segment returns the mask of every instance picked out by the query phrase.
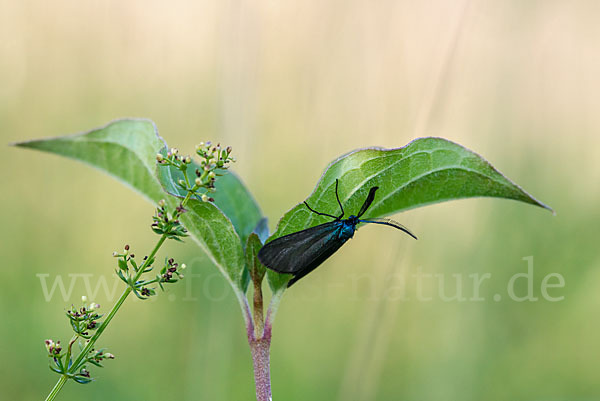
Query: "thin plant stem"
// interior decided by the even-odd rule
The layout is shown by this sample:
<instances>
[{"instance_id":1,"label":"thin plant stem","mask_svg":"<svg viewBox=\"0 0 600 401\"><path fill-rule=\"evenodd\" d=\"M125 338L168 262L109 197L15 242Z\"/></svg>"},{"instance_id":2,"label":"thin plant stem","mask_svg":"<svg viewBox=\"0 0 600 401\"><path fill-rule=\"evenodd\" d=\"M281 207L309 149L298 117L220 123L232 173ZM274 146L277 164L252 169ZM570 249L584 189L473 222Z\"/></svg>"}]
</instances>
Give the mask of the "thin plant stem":
<instances>
[{"instance_id":1,"label":"thin plant stem","mask_svg":"<svg viewBox=\"0 0 600 401\"><path fill-rule=\"evenodd\" d=\"M122 305L131 292L133 287L127 286L111 310L106 316L104 320L95 333L87 343L73 363L72 366L77 367L81 362L89 353L93 349L94 345ZM138 270L133 280L134 283L138 281L140 277L167 238L167 234L163 234L146 260ZM54 400L55 398L61 390L68 378L66 375L62 375L46 399L46 401ZM187 196L186 200L190 198Z\"/></svg>"},{"instance_id":2,"label":"thin plant stem","mask_svg":"<svg viewBox=\"0 0 600 401\"><path fill-rule=\"evenodd\" d=\"M115 304L93 336L78 356L73 365L76 366L85 358L108 325L126 299L132 290L132 286L128 286ZM167 238L166 234L163 234L155 246L153 250L141 267L139 269L133 280L134 283L138 281L140 276L147 267L158 251L159 249Z\"/></svg>"},{"instance_id":3,"label":"thin plant stem","mask_svg":"<svg viewBox=\"0 0 600 401\"><path fill-rule=\"evenodd\" d=\"M55 399L55 398L61 390L65 383L67 382L68 378L66 375L61 375L59 379L48 395L45 401L51 401Z\"/></svg>"},{"instance_id":4,"label":"thin plant stem","mask_svg":"<svg viewBox=\"0 0 600 401\"><path fill-rule=\"evenodd\" d=\"M54 400L66 382L90 353L93 349L94 345L118 311L140 279L142 275L149 266L160 248L168 237L168 233L163 233L157 243L142 265L137 270L135 275L105 318L91 338L86 343L83 349L78 355L74 362L70 363L72 345L79 337L78 335L74 336L69 343L67 354L67 363L70 368L61 376L45 400L50 401ZM203 184L210 172L206 170L198 177L200 184L197 180L192 187L186 171L189 161L181 165L180 169L183 174L186 185L188 189L185 197L180 204L182 209L190 199ZM251 327L254 325L247 301L244 297L245 303L246 311L245 317L247 322L247 326ZM146 282L148 284L158 281L157 279ZM241 303L243 310L245 305ZM228 154L231 150L227 150Z\"/></svg>"},{"instance_id":5,"label":"thin plant stem","mask_svg":"<svg viewBox=\"0 0 600 401\"><path fill-rule=\"evenodd\" d=\"M264 329L263 303L263 299L261 283L262 282L254 281L253 303L254 315L254 325L255 337L259 337L263 335Z\"/></svg>"}]
</instances>

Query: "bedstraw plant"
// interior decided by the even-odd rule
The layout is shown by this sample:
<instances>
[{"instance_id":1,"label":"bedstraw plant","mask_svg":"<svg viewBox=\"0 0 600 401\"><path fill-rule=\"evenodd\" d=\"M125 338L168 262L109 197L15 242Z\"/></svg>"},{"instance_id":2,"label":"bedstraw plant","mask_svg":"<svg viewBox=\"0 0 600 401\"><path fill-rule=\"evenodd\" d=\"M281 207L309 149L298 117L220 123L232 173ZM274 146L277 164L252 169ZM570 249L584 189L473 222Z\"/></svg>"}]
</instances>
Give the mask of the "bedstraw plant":
<instances>
[{"instance_id":1,"label":"bedstraw plant","mask_svg":"<svg viewBox=\"0 0 600 401\"><path fill-rule=\"evenodd\" d=\"M311 213L301 201L282 217L273 233L269 233L268 226L255 200L239 177L226 169L232 160L231 148L202 142L195 150L200 162L189 156L181 156L176 149L169 149L152 122L144 119L123 119L83 134L23 142L15 145L49 152L76 159L104 171L130 186L158 206L151 227L161 238L147 257L138 263L127 249L115 256L118 262L117 273L127 286L121 297L106 316L100 315L95 304L84 303L79 309L71 307L67 314L75 333L65 351L59 342L46 341L52 369L60 375L59 383L47 399L53 399L68 378L84 384L91 380L87 365L95 365L114 356L102 350L95 351L95 343L120 307L131 292L143 299L155 294L156 288L180 279L180 268L169 258L153 277L151 272L158 249L166 239L180 240L186 235L201 248L231 286L241 309L253 364L257 401L272 400L270 373L270 346L275 316L291 275L278 273L264 267L256 256L265 242L330 221L326 216ZM372 187L378 187L377 195L368 211L368 218L380 218L425 205L461 198L488 197L511 199L552 210L504 176L480 156L460 145L442 138L417 138L404 147L394 149L364 148L342 155L327 166L313 191L305 200L313 209L335 215L340 206L347 210L358 210ZM265 280L271 292L269 305L264 304ZM82 348L75 359L72 347L76 342ZM336 194L336 179L339 183L339 206ZM301 284L297 284L294 291L301 291Z\"/></svg>"}]
</instances>

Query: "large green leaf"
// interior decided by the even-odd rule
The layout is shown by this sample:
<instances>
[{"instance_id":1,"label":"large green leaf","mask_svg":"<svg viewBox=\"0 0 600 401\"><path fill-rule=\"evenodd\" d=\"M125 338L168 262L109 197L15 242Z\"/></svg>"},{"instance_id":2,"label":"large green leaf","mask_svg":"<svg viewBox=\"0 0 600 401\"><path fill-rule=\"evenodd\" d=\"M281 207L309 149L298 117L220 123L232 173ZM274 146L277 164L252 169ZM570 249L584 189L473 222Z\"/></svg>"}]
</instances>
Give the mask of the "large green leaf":
<instances>
[{"instance_id":1,"label":"large green leaf","mask_svg":"<svg viewBox=\"0 0 600 401\"><path fill-rule=\"evenodd\" d=\"M242 244L230 220L211 202L203 202L191 198L186 205L187 212L182 215L180 219L193 239L206 253L236 290L240 289L245 265Z\"/></svg>"},{"instance_id":2,"label":"large green leaf","mask_svg":"<svg viewBox=\"0 0 600 401\"><path fill-rule=\"evenodd\" d=\"M330 164L326 169L312 194L307 199L308 204L315 210L335 215L340 214L335 195L335 181L339 178L339 193L346 215L356 214L366 197L370 188L375 186L379 187L374 201L364 217L382 217L421 206L455 199L477 197L491 197L512 199L552 210L534 198L499 172L480 156L458 144L441 138L419 138L402 148L394 149L370 148L357 150L342 156ZM323 223L332 219L311 213L303 204L298 204L283 216L270 240ZM288 277L269 271L269 283L277 289L281 288L288 282Z\"/></svg>"},{"instance_id":3,"label":"large green leaf","mask_svg":"<svg viewBox=\"0 0 600 401\"><path fill-rule=\"evenodd\" d=\"M175 176L170 176L171 169L162 167L157 170L156 154L166 148L166 143L158 134L155 124L151 120L141 119L122 119L110 123L103 127L87 132L74 135L16 143L15 145L49 152L72 158L93 166L113 176L154 202L166 197L162 185L171 183ZM182 219L194 240L203 248L231 282L235 284L235 289L240 288L240 275L244 269L243 256L238 251L245 242L247 237L261 219L261 213L255 201L241 181L236 175L227 172L216 182L215 204L205 204L196 201L192 202L189 214L185 214ZM220 245L215 242L222 237L224 243ZM170 179L164 179L165 172ZM240 236L245 241L240 243ZM206 221L212 222L208 227ZM219 229L214 230L213 225Z\"/></svg>"},{"instance_id":4,"label":"large green leaf","mask_svg":"<svg viewBox=\"0 0 600 401\"><path fill-rule=\"evenodd\" d=\"M28 141L15 144L16 146L30 148L57 154L77 160L93 166L113 176L140 193L150 200L156 202L165 196L155 174L156 154L159 149L165 146L164 142L158 135L156 127L152 121L144 119L124 119L112 122L103 127L79 134L74 135Z\"/></svg>"},{"instance_id":5,"label":"large green leaf","mask_svg":"<svg viewBox=\"0 0 600 401\"><path fill-rule=\"evenodd\" d=\"M14 143L16 146L30 148L57 154L77 160L93 166L115 177L143 195L149 200L155 202L165 197L163 189L156 175L156 154L167 146L160 136L154 123L146 119L120 119L112 122L103 127L79 134ZM262 217L260 210L255 200L241 181L235 174L227 173L217 181L217 191L214 195L215 203L232 221L239 235L244 241ZM170 170L161 168L160 172Z\"/></svg>"}]
</instances>

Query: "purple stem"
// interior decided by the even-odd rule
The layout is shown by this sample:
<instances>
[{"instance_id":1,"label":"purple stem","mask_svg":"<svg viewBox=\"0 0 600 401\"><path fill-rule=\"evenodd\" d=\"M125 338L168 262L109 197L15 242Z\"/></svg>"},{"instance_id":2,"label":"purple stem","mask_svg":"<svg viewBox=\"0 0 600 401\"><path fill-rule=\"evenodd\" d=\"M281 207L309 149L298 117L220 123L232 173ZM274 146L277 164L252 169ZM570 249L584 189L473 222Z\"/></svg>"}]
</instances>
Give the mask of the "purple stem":
<instances>
[{"instance_id":1,"label":"purple stem","mask_svg":"<svg viewBox=\"0 0 600 401\"><path fill-rule=\"evenodd\" d=\"M251 352L253 363L257 401L272 401L270 377L270 354L271 332L270 309L267 313L267 317L262 328L262 333L258 332L255 327L256 322L253 318L247 301L243 298L244 301L243 306L245 316L247 336ZM259 306L262 308L262 298ZM262 326L262 322L258 325Z\"/></svg>"},{"instance_id":2,"label":"purple stem","mask_svg":"<svg viewBox=\"0 0 600 401\"><path fill-rule=\"evenodd\" d=\"M270 377L270 363L269 359L271 335L270 336L270 331L265 328L265 332L262 338L258 339L254 339L249 341L253 363L257 401L272 401Z\"/></svg>"}]
</instances>

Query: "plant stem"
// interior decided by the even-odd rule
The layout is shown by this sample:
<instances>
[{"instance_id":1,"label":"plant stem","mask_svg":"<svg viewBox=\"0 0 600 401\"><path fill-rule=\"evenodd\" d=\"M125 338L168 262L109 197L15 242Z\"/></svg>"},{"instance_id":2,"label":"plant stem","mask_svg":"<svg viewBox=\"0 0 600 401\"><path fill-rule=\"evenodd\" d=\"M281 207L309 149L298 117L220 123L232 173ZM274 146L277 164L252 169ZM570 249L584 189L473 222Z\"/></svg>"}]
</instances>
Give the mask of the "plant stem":
<instances>
[{"instance_id":1,"label":"plant stem","mask_svg":"<svg viewBox=\"0 0 600 401\"><path fill-rule=\"evenodd\" d=\"M254 373L257 401L272 401L270 374L270 356L271 328L268 322L265 322L265 328L262 337L257 339L255 338L249 339L249 343L253 362Z\"/></svg>"},{"instance_id":2,"label":"plant stem","mask_svg":"<svg viewBox=\"0 0 600 401\"><path fill-rule=\"evenodd\" d=\"M254 329L255 333L255 337L259 337L263 335L264 329L263 303L263 298L262 293L261 282L254 281L253 305L254 313L254 323L255 327Z\"/></svg>"},{"instance_id":3,"label":"plant stem","mask_svg":"<svg viewBox=\"0 0 600 401\"><path fill-rule=\"evenodd\" d=\"M60 378L55 385L47 397L45 401L51 401L55 399L55 398L61 390L64 385L67 381L68 380L67 376L61 374Z\"/></svg>"},{"instance_id":4,"label":"plant stem","mask_svg":"<svg viewBox=\"0 0 600 401\"><path fill-rule=\"evenodd\" d=\"M272 397L270 375L270 349L272 334L272 324L279 304L284 291L279 291L273 294L266 316L263 321L263 301L262 292L259 281L255 281L254 304L254 328L249 327L247 331L253 364L257 401L272 401Z\"/></svg>"},{"instance_id":5,"label":"plant stem","mask_svg":"<svg viewBox=\"0 0 600 401\"><path fill-rule=\"evenodd\" d=\"M78 356L72 366L76 366L84 359L93 347L98 338L99 338L117 312L132 290L132 286L128 286L124 291L116 303L106 317L93 336ZM148 266L149 262L154 258L159 249L167 238L165 234L163 234L146 260L139 269L133 280L134 283L138 281L143 272Z\"/></svg>"},{"instance_id":6,"label":"plant stem","mask_svg":"<svg viewBox=\"0 0 600 401\"><path fill-rule=\"evenodd\" d=\"M71 366L75 369L77 369L79 365L89 354L96 342L113 318L132 290L132 286L128 286L123 292L113 307L95 333L79 354ZM132 282L137 282L166 239L167 239L167 235L163 234L146 260L138 270ZM53 400L63 387L68 378L66 375L62 375L46 399L46 401L50 401Z\"/></svg>"}]
</instances>

